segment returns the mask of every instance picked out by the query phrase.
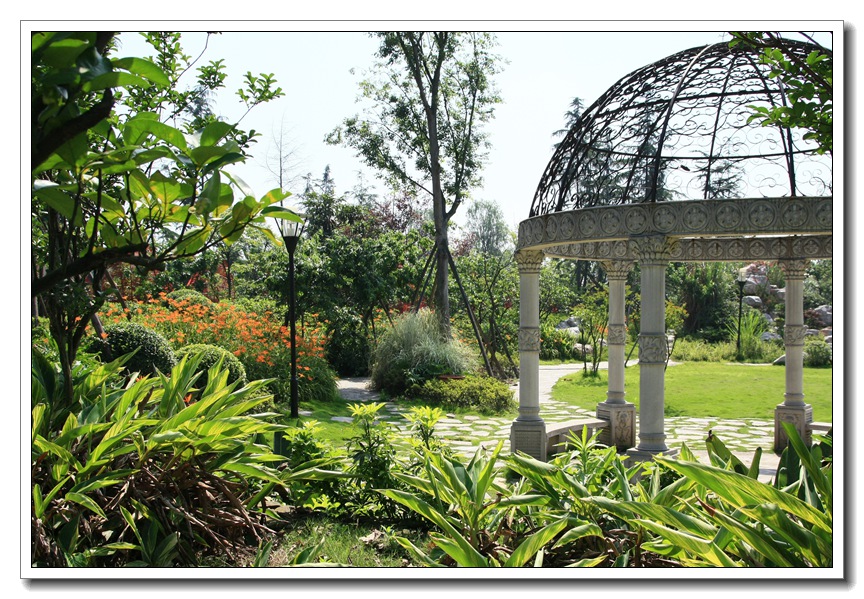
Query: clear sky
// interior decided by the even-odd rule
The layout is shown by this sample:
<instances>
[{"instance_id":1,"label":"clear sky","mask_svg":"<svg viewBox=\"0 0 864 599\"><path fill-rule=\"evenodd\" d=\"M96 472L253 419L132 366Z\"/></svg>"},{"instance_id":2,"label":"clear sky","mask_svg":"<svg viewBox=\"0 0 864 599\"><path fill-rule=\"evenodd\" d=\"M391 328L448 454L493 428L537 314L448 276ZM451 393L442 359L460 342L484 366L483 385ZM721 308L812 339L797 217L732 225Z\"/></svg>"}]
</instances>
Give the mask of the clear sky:
<instances>
[{"instance_id":1,"label":"clear sky","mask_svg":"<svg viewBox=\"0 0 864 599\"><path fill-rule=\"evenodd\" d=\"M716 24L676 22L663 30L650 30L647 23L612 24L618 31L499 31L497 52L506 62L496 79L503 103L497 106L494 119L487 127L492 145L483 175L484 185L472 193L475 198L498 202L510 227L514 228L528 215L533 195L547 162L552 158L553 132L561 128L571 100L578 95L588 107L613 83L636 69L680 51L697 46L728 40L729 36ZM362 31L286 31L280 32L228 31L223 27L221 34L211 35L201 63L224 58L228 74L227 91L216 98L215 111L230 121L237 118L246 110L234 93L246 72L273 73L286 96L255 108L240 125L263 133L247 164L234 170L259 196L277 185L264 163L275 133L283 126L300 162L296 174L311 173L317 179L329 164L338 192L348 192L357 183L360 172L368 186L377 184L375 172L362 165L351 149L326 145L323 140L346 117L359 113L360 107L356 101L364 71L372 65L377 42ZM204 48L205 33L190 31L182 37L185 53L196 57ZM124 34L121 55L140 55L148 51L138 34ZM302 192L302 182L291 191ZM625 32L625 25L637 29ZM386 191L378 184L378 193Z\"/></svg>"}]
</instances>

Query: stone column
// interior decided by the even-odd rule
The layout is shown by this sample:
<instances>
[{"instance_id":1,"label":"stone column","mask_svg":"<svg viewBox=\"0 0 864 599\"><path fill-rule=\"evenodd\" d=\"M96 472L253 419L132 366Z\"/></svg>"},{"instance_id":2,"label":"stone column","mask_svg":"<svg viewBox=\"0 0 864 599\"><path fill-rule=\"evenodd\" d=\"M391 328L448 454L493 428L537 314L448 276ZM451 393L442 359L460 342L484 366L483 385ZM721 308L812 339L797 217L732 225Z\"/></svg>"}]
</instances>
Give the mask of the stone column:
<instances>
[{"instance_id":1,"label":"stone column","mask_svg":"<svg viewBox=\"0 0 864 599\"><path fill-rule=\"evenodd\" d=\"M639 429L639 445L627 452L633 460L649 460L658 454L678 453L670 450L665 443L664 400L665 366L668 351L665 327L665 271L669 261L670 241L664 236L645 236L634 240L641 273L641 328L639 338L640 390Z\"/></svg>"},{"instance_id":2,"label":"stone column","mask_svg":"<svg viewBox=\"0 0 864 599\"><path fill-rule=\"evenodd\" d=\"M511 451L526 453L539 460L545 461L547 444L545 423L540 416L539 393L539 360L540 344L539 311L539 273L544 256L543 252L522 250L516 253L520 282L520 326L518 334L518 341L520 361L519 370L519 414L512 424L510 436Z\"/></svg>"},{"instance_id":3,"label":"stone column","mask_svg":"<svg viewBox=\"0 0 864 599\"><path fill-rule=\"evenodd\" d=\"M786 321L784 333L786 355L785 360L785 389L784 402L775 408L774 450L778 452L783 450L788 442L788 437L780 422L789 422L793 424L807 444L811 444L811 432L808 425L813 421L812 406L805 403L803 389L803 355L805 331L803 312L803 282L808 264L807 260L792 259L779 261L785 273L786 284L785 303L785 315Z\"/></svg>"},{"instance_id":4,"label":"stone column","mask_svg":"<svg viewBox=\"0 0 864 599\"><path fill-rule=\"evenodd\" d=\"M607 331L608 365L608 388L606 401L598 404L596 412L597 418L609 421L609 426L601 431L600 442L624 451L635 446L635 405L625 401L625 366L626 354L625 299L627 275L632 263L624 261L614 261L601 263L607 274L609 290L609 315Z\"/></svg>"}]
</instances>

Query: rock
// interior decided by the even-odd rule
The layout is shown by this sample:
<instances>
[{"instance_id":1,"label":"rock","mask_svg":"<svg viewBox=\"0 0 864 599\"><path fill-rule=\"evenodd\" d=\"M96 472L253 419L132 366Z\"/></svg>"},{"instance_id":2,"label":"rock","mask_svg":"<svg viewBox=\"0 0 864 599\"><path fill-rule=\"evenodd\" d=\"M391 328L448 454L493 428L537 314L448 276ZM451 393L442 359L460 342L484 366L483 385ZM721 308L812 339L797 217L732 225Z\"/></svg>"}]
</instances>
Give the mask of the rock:
<instances>
[{"instance_id":1,"label":"rock","mask_svg":"<svg viewBox=\"0 0 864 599\"><path fill-rule=\"evenodd\" d=\"M823 305L819 306L813 310L816 314L821 323L825 326L829 326L833 324L833 306Z\"/></svg>"},{"instance_id":2,"label":"rock","mask_svg":"<svg viewBox=\"0 0 864 599\"><path fill-rule=\"evenodd\" d=\"M759 296L753 295L748 295L743 297L743 303L754 308L761 309L762 305L762 300Z\"/></svg>"},{"instance_id":3,"label":"rock","mask_svg":"<svg viewBox=\"0 0 864 599\"><path fill-rule=\"evenodd\" d=\"M831 335L829 335L825 337L825 342L833 347L833 336Z\"/></svg>"},{"instance_id":4,"label":"rock","mask_svg":"<svg viewBox=\"0 0 864 599\"><path fill-rule=\"evenodd\" d=\"M580 320L575 317L571 317L558 323L555 328L560 330L575 329L577 335L581 324Z\"/></svg>"},{"instance_id":5,"label":"rock","mask_svg":"<svg viewBox=\"0 0 864 599\"><path fill-rule=\"evenodd\" d=\"M761 341L770 341L783 340L782 336L776 333L770 332L764 332L761 336Z\"/></svg>"},{"instance_id":6,"label":"rock","mask_svg":"<svg viewBox=\"0 0 864 599\"><path fill-rule=\"evenodd\" d=\"M805 336L819 336L820 334L819 330L815 329L806 329L805 332Z\"/></svg>"},{"instance_id":7,"label":"rock","mask_svg":"<svg viewBox=\"0 0 864 599\"><path fill-rule=\"evenodd\" d=\"M781 288L783 289L777 289L776 292L776 297L780 300L785 300L785 295L786 291L785 288Z\"/></svg>"}]
</instances>

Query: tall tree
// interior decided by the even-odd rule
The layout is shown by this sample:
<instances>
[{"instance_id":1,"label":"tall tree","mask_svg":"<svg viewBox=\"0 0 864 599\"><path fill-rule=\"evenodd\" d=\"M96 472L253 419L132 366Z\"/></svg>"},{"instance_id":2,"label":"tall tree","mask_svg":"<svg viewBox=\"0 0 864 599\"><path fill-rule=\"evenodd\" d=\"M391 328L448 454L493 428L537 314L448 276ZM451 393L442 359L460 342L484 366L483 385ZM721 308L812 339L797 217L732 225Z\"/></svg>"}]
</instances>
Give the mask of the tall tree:
<instances>
[{"instance_id":1,"label":"tall tree","mask_svg":"<svg viewBox=\"0 0 864 599\"><path fill-rule=\"evenodd\" d=\"M374 74L361 85L362 95L373 104L364 118L350 117L327 137L328 142L353 147L364 161L392 184L414 189L432 198L436 247L436 270L434 298L442 334L449 338L450 317L448 267L449 255L448 224L458 208L480 182L480 172L489 146L482 126L491 119L495 105L501 101L491 78L499 71L499 58L491 53L496 41L491 34L470 32L381 32L373 34L380 40Z\"/></svg>"}]
</instances>

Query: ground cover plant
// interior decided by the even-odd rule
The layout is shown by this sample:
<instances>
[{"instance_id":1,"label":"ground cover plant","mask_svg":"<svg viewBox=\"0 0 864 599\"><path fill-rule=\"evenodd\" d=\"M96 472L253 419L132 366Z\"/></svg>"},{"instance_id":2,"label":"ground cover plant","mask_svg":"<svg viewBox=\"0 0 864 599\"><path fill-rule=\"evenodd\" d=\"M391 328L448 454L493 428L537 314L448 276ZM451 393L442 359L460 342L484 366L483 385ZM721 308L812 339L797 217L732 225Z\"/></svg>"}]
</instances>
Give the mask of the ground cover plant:
<instances>
[{"instance_id":1,"label":"ground cover plant","mask_svg":"<svg viewBox=\"0 0 864 599\"><path fill-rule=\"evenodd\" d=\"M782 400L785 387L785 369L779 366L700 362L692 362L669 366L665 374L665 405L668 416L711 417L732 419L747 418L772 420L774 409ZM562 377L552 389L553 398L591 411L607 389L608 379L605 371L601 371L599 378L594 379L575 374ZM832 417L832 370L823 368L804 368L804 389L806 402L813 406L815 419L829 421ZM625 371L626 400L639 406L639 366L630 366Z\"/></svg>"}]
</instances>

